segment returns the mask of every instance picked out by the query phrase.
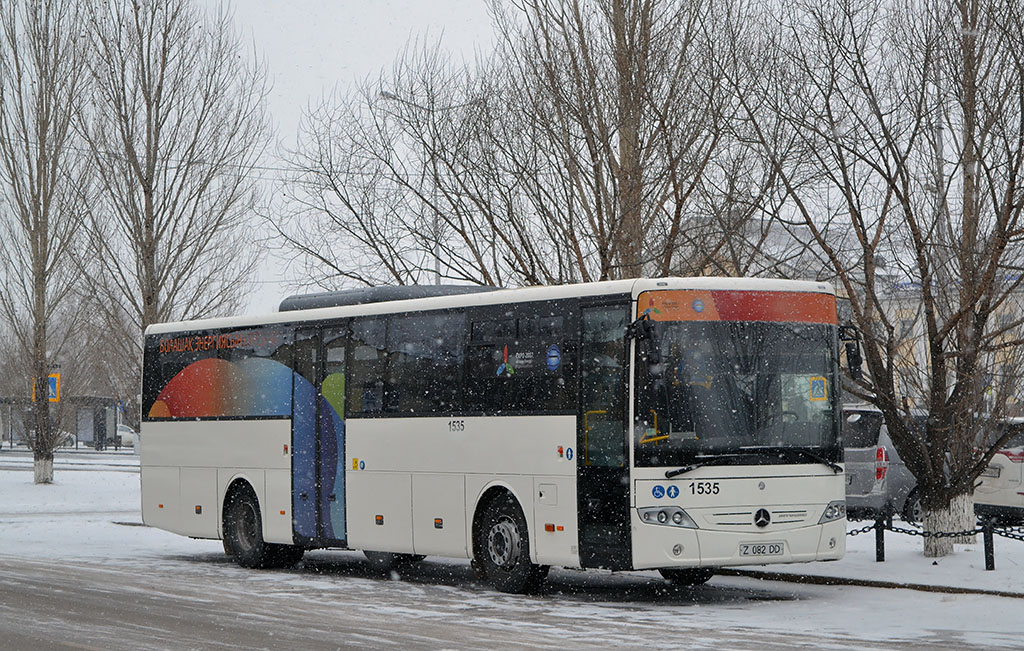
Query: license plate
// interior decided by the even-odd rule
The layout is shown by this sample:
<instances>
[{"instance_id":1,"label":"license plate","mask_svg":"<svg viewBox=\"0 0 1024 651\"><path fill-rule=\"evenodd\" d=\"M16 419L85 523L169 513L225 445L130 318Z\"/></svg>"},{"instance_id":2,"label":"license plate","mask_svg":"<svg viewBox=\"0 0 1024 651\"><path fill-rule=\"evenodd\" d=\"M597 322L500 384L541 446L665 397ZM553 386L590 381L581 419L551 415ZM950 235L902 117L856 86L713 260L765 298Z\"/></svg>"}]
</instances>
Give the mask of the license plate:
<instances>
[{"instance_id":1,"label":"license plate","mask_svg":"<svg viewBox=\"0 0 1024 651\"><path fill-rule=\"evenodd\" d=\"M996 478L1000 477L1000 467L996 466L989 466L979 474L983 477Z\"/></svg>"},{"instance_id":2,"label":"license plate","mask_svg":"<svg viewBox=\"0 0 1024 651\"><path fill-rule=\"evenodd\" d=\"M739 556L775 556L784 554L784 544L780 542L771 542L769 543L755 543L749 544L741 543L739 546Z\"/></svg>"}]
</instances>

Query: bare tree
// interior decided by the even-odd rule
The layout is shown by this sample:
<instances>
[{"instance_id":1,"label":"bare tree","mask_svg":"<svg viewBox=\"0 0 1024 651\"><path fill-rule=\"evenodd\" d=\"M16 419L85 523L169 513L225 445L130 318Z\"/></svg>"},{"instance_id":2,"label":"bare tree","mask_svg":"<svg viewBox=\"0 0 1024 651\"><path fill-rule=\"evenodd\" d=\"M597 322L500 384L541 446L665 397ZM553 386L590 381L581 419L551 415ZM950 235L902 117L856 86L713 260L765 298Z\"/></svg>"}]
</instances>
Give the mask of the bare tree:
<instances>
[{"instance_id":1,"label":"bare tree","mask_svg":"<svg viewBox=\"0 0 1024 651\"><path fill-rule=\"evenodd\" d=\"M849 297L853 320L862 333L869 377L849 389L882 409L897 449L918 481L927 531L973 529L973 488L981 471L1014 431L998 427L1009 399L1016 393L1014 372L993 373L995 364L1006 370L1020 360L1019 317L1000 325L992 316L1018 299L1021 281L1024 150L1024 39L1020 4L979 0L814 0L737 29L736 52L752 72L771 70L772 75L746 75L755 85L737 89L752 129L772 161L790 199L789 210L809 230L841 289ZM944 555L953 547L950 539L925 538L926 555Z\"/></svg>"},{"instance_id":2,"label":"bare tree","mask_svg":"<svg viewBox=\"0 0 1024 651\"><path fill-rule=\"evenodd\" d=\"M88 185L81 155L75 148L73 121L76 105L84 87L84 42L79 36L80 15L78 3L60 0L37 2L12 0L0 8L0 215L0 256L5 261L0 268L0 313L15 337L25 359L23 396L36 391L28 443L33 451L36 483L51 483L53 478L53 454L61 435L52 427L49 402L47 398L48 376L72 330L53 327L76 279L71 261L83 217L79 189Z\"/></svg>"},{"instance_id":3,"label":"bare tree","mask_svg":"<svg viewBox=\"0 0 1024 651\"><path fill-rule=\"evenodd\" d=\"M264 102L268 88L264 66L248 58L226 8L207 13L192 2L161 3L148 0L110 0L92 5L87 22L93 53L88 69L92 84L90 101L82 116L82 128L96 173L99 197L90 207L90 251L83 269L95 266L85 277L109 328L119 366L130 369L128 386L138 386L142 330L156 322L214 315L239 309L259 258L250 223L258 198L256 169L270 137Z\"/></svg>"},{"instance_id":4,"label":"bare tree","mask_svg":"<svg viewBox=\"0 0 1024 651\"><path fill-rule=\"evenodd\" d=\"M759 271L782 273L784 265L759 254L755 222L775 219L756 198L776 184L749 181L752 166L768 177L774 173L756 150L730 132L730 117L738 106L711 61L723 55L713 25L715 3L657 2L650 0L598 0L571 2L526 0L493 7L499 42L496 52L468 67L452 66L436 45L409 49L388 75L362 86L351 97L330 99L307 114L298 148L288 156L294 172L284 184L287 218L277 223L290 251L327 285L337 281L412 283L436 277L454 281L493 284L553 284L653 274ZM729 149L730 162L716 163L716 156Z\"/></svg>"}]
</instances>

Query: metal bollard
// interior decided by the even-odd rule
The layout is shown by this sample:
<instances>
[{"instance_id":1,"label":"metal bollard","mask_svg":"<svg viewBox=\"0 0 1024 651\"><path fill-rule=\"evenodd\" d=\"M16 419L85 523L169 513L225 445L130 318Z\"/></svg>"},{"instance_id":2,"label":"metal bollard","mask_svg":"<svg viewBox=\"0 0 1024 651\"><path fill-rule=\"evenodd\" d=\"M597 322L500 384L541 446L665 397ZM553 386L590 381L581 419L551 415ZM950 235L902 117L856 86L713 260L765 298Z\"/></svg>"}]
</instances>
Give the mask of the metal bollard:
<instances>
[{"instance_id":1,"label":"metal bollard","mask_svg":"<svg viewBox=\"0 0 1024 651\"><path fill-rule=\"evenodd\" d=\"M994 526L994 519L986 519L983 525L984 555L985 553L985 567L986 571L992 571L995 569L993 532Z\"/></svg>"},{"instance_id":2,"label":"metal bollard","mask_svg":"<svg viewBox=\"0 0 1024 651\"><path fill-rule=\"evenodd\" d=\"M879 515L875 522L875 540L876 562L884 562L885 558L884 536L885 524L884 515Z\"/></svg>"}]
</instances>

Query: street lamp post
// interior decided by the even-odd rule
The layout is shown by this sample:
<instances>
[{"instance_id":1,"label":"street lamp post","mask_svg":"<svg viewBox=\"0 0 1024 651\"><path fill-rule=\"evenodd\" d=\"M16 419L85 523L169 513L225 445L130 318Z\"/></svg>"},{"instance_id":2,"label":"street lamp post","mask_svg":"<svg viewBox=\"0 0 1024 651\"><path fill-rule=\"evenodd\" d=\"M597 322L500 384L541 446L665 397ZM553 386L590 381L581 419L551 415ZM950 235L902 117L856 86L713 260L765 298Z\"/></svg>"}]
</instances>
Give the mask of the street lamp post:
<instances>
[{"instance_id":1,"label":"street lamp post","mask_svg":"<svg viewBox=\"0 0 1024 651\"><path fill-rule=\"evenodd\" d=\"M440 221L436 205L437 199L437 187L436 180L432 180L430 208L432 212L432 224L434 267L435 285L441 285L440 260ZM401 97L387 90L380 90L380 98L404 104L433 116L435 111L431 108ZM433 151L425 151L431 170L435 164L435 155ZM426 179L426 172L422 175Z\"/></svg>"},{"instance_id":2,"label":"street lamp post","mask_svg":"<svg viewBox=\"0 0 1024 651\"><path fill-rule=\"evenodd\" d=\"M432 228L434 240L433 246L435 285L441 285L440 254L441 227L439 211L437 207L437 186L436 179L432 182L430 208L432 212ZM439 107L426 106L387 90L381 89L378 95L383 99L403 104L426 113L432 117L436 113L442 111L448 111L478 104L480 100L476 99L463 103L447 105ZM431 170L436 164L436 153L432 150L425 151Z\"/></svg>"}]
</instances>

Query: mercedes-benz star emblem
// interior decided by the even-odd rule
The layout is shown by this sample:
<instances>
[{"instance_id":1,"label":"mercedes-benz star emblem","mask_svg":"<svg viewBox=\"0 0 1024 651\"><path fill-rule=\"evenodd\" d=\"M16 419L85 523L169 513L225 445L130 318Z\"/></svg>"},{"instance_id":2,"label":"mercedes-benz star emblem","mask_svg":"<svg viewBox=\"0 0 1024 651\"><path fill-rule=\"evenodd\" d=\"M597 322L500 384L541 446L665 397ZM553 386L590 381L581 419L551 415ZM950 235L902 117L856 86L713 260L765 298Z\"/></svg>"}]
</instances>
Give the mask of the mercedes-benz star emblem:
<instances>
[{"instance_id":1,"label":"mercedes-benz star emblem","mask_svg":"<svg viewBox=\"0 0 1024 651\"><path fill-rule=\"evenodd\" d=\"M767 526L770 523L771 519L770 513L765 509L761 508L754 515L754 524L757 526L762 528Z\"/></svg>"}]
</instances>

